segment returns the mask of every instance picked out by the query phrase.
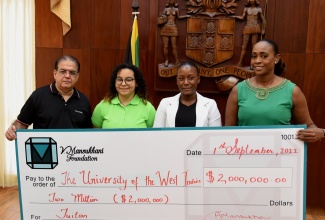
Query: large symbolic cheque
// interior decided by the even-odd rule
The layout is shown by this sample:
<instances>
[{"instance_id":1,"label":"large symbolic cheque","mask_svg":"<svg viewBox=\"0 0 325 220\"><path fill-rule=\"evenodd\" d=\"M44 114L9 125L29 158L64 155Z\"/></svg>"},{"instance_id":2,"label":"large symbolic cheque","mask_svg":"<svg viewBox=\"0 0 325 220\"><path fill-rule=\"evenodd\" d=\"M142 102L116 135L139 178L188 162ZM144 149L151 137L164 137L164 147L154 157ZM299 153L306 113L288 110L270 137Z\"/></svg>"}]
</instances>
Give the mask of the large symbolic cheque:
<instances>
[{"instance_id":1,"label":"large symbolic cheque","mask_svg":"<svg viewBox=\"0 0 325 220\"><path fill-rule=\"evenodd\" d=\"M174 129L96 130L18 130L16 143L21 212L21 219L30 220L52 219L141 220L186 220L247 219L300 220L305 219L305 168L306 161L305 144L295 138L296 131L304 126L283 126L281 127L246 127Z\"/></svg>"}]
</instances>

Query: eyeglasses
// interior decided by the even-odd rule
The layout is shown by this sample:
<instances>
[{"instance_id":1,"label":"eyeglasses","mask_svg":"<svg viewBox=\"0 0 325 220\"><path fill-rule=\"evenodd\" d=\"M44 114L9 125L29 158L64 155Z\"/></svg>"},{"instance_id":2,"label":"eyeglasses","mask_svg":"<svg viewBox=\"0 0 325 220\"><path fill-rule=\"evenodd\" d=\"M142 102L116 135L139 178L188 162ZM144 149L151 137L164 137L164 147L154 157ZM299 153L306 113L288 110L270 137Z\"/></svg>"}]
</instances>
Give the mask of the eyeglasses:
<instances>
[{"instance_id":1,"label":"eyeglasses","mask_svg":"<svg viewBox=\"0 0 325 220\"><path fill-rule=\"evenodd\" d=\"M125 78L125 79L119 77L117 78L116 78L115 82L117 85L121 85L124 81L126 85L131 85L135 79L134 79L130 77Z\"/></svg>"},{"instance_id":2,"label":"eyeglasses","mask_svg":"<svg viewBox=\"0 0 325 220\"><path fill-rule=\"evenodd\" d=\"M59 71L59 75L60 74L63 76L65 76L68 72L70 76L73 77L75 77L78 73L79 75L79 73L75 71L71 71L63 69L59 69L58 73Z\"/></svg>"}]
</instances>

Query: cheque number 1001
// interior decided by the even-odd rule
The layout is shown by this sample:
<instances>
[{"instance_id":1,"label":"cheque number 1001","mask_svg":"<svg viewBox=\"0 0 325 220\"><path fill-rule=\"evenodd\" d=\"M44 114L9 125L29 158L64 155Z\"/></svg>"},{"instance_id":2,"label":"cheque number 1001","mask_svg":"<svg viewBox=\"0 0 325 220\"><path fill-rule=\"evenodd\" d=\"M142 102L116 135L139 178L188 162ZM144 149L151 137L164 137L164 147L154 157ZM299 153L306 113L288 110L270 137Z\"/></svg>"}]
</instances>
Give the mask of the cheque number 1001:
<instances>
[{"instance_id":1,"label":"cheque number 1001","mask_svg":"<svg viewBox=\"0 0 325 220\"><path fill-rule=\"evenodd\" d=\"M295 138L294 134L284 134L282 135L281 136L282 140L290 140L295 139Z\"/></svg>"}]
</instances>

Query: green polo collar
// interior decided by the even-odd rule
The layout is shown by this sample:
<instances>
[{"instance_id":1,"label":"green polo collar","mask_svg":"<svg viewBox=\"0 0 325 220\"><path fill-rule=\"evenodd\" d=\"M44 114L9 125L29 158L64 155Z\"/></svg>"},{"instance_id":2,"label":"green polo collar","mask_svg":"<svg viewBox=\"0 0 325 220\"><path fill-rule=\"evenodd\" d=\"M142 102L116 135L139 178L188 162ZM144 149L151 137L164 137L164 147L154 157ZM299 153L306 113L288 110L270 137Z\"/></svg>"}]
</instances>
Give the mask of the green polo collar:
<instances>
[{"instance_id":1,"label":"green polo collar","mask_svg":"<svg viewBox=\"0 0 325 220\"><path fill-rule=\"evenodd\" d=\"M141 102L141 98L136 94L129 104L127 105L137 105ZM117 95L116 97L112 99L111 103L115 105L116 105L120 104L121 106L121 104L119 100Z\"/></svg>"}]
</instances>

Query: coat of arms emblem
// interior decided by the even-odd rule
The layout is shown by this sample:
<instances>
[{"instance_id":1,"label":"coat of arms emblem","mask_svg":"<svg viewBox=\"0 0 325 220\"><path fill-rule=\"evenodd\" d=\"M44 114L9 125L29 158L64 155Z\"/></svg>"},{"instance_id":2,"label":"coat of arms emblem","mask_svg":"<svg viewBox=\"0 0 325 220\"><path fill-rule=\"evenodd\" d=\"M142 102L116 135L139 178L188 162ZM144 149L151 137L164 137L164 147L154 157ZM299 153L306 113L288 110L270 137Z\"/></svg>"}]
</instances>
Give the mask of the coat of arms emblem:
<instances>
[{"instance_id":1,"label":"coat of arms emblem","mask_svg":"<svg viewBox=\"0 0 325 220\"><path fill-rule=\"evenodd\" d=\"M158 63L158 73L160 77L167 78L177 75L177 68L180 62L178 51L178 45L181 49L182 55L187 57L196 62L198 66L200 76L214 79L219 91L228 91L241 79L245 79L254 76L254 72L250 68L247 61L247 57L243 59L247 49L248 44L254 45L265 33L266 21L265 16L259 6L260 0L245 0L245 2L239 2L239 0L184 0L183 7L183 11L186 6L186 15L179 9L176 0L168 0L164 10L158 17L158 25L162 26L160 34L163 44L163 55L165 59L163 63ZM242 43L239 49L237 31L235 26L237 20L247 20L242 34ZM186 19L186 31L184 34L184 26L179 31L175 21L178 19ZM236 15L237 6L244 7L242 15ZM181 46L176 40L180 34L181 38ZM266 0L264 12L266 11L267 3ZM234 60L238 64L232 64ZM259 18L262 24L260 27ZM174 60L169 58L173 56Z\"/></svg>"},{"instance_id":2,"label":"coat of arms emblem","mask_svg":"<svg viewBox=\"0 0 325 220\"><path fill-rule=\"evenodd\" d=\"M235 19L228 16L229 14L233 14L237 5L234 0L229 1L221 0L188 0L186 4L188 8L188 13L194 15L187 19L187 28L186 51L186 56L208 67L212 66L232 58L233 54L234 46Z\"/></svg>"}]
</instances>

